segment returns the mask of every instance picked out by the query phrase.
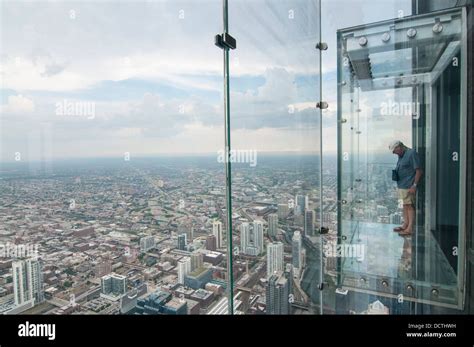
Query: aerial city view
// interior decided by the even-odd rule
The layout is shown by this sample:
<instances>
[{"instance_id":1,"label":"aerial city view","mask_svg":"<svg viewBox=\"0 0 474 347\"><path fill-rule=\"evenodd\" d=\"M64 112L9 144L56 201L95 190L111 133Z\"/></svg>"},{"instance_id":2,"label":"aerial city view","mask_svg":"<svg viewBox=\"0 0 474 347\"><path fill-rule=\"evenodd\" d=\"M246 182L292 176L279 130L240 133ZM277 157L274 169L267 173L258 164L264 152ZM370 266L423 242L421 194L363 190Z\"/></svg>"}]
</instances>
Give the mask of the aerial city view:
<instances>
[{"instance_id":1,"label":"aerial city view","mask_svg":"<svg viewBox=\"0 0 474 347\"><path fill-rule=\"evenodd\" d=\"M51 163L48 167L11 164L2 166L0 205L1 235L4 253L20 244L33 255L31 259L17 261L1 260L1 310L25 313L58 314L151 314L155 312L166 314L225 314L227 307L225 295L226 283L226 244L224 175L222 166L215 157L195 157L80 160ZM259 158L259 165L236 164L234 168L233 189L234 208L233 212L234 276L236 311L243 314L288 313L312 313L319 301L316 279L321 270L319 265L320 241L317 211L314 207L319 198L316 170L319 162L315 156L270 156ZM329 243L336 238L336 205L335 174L328 173L324 183L325 197L324 225L330 230L324 241ZM387 223L401 217L392 207L376 204L368 214L377 221ZM324 273L334 274L336 254L323 259ZM28 292L22 289L23 281L28 281ZM386 182L373 182L382 186Z\"/></svg>"}]
</instances>

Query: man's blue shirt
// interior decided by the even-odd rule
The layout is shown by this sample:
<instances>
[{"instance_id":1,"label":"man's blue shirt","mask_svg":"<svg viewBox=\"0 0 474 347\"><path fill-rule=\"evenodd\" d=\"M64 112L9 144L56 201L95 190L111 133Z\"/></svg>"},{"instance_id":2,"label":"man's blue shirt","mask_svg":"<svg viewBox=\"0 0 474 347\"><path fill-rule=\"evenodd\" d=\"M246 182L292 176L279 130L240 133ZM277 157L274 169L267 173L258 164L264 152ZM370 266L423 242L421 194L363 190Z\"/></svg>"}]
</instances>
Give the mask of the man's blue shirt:
<instances>
[{"instance_id":1,"label":"man's blue shirt","mask_svg":"<svg viewBox=\"0 0 474 347\"><path fill-rule=\"evenodd\" d=\"M419 156L417 152L413 149L407 149L403 154L403 156L399 157L397 164L398 175L399 179L397 182L397 187L401 189L409 189L413 185L415 178L416 170L421 168Z\"/></svg>"}]
</instances>

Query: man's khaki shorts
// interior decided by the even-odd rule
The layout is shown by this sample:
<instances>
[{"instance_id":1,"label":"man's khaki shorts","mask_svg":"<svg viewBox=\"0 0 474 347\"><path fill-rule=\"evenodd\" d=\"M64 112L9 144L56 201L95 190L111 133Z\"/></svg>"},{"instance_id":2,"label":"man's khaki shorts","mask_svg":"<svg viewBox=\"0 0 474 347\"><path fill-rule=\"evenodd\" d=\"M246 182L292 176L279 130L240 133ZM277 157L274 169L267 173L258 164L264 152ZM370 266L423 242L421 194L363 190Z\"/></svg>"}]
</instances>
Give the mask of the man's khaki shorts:
<instances>
[{"instance_id":1,"label":"man's khaki shorts","mask_svg":"<svg viewBox=\"0 0 474 347\"><path fill-rule=\"evenodd\" d=\"M400 200L402 200L404 205L415 205L415 194L413 194L409 193L409 189L398 189L398 196Z\"/></svg>"}]
</instances>

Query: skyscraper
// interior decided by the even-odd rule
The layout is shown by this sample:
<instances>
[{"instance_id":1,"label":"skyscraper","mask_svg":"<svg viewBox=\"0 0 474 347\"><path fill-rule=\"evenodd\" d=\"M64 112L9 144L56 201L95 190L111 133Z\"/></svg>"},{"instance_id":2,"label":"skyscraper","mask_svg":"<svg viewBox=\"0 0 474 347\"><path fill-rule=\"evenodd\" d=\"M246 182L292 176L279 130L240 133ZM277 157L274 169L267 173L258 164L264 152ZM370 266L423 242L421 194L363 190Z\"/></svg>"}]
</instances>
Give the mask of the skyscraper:
<instances>
[{"instance_id":1,"label":"skyscraper","mask_svg":"<svg viewBox=\"0 0 474 347\"><path fill-rule=\"evenodd\" d=\"M240 234L241 248L241 252L245 254L249 243L250 233L250 224L246 222L245 222L240 225Z\"/></svg>"},{"instance_id":2,"label":"skyscraper","mask_svg":"<svg viewBox=\"0 0 474 347\"><path fill-rule=\"evenodd\" d=\"M278 229L278 214L270 214L268 217L268 235L274 237L278 236L277 235Z\"/></svg>"},{"instance_id":3,"label":"skyscraper","mask_svg":"<svg viewBox=\"0 0 474 347\"><path fill-rule=\"evenodd\" d=\"M272 243L268 244L267 249L267 277L269 277L278 271L283 271L283 242Z\"/></svg>"},{"instance_id":4,"label":"skyscraper","mask_svg":"<svg viewBox=\"0 0 474 347\"><path fill-rule=\"evenodd\" d=\"M288 216L289 212L289 208L288 204L278 204L277 209L278 207L278 215L279 219L284 219Z\"/></svg>"},{"instance_id":5,"label":"skyscraper","mask_svg":"<svg viewBox=\"0 0 474 347\"><path fill-rule=\"evenodd\" d=\"M268 280L266 291L266 314L289 314L290 310L290 299L289 295L290 293L289 282L283 273L284 272L279 271L271 276Z\"/></svg>"},{"instance_id":6,"label":"skyscraper","mask_svg":"<svg viewBox=\"0 0 474 347\"><path fill-rule=\"evenodd\" d=\"M216 237L213 235L208 235L206 239L206 249L211 251L215 251L216 250L216 246L217 242L216 241Z\"/></svg>"},{"instance_id":7,"label":"skyscraper","mask_svg":"<svg viewBox=\"0 0 474 347\"><path fill-rule=\"evenodd\" d=\"M198 252L193 252L191 255L191 271L193 271L203 266L203 254Z\"/></svg>"},{"instance_id":8,"label":"skyscraper","mask_svg":"<svg viewBox=\"0 0 474 347\"><path fill-rule=\"evenodd\" d=\"M126 293L127 288L126 283L127 279L126 276L121 275L113 273L102 277L101 280L102 293L107 295L111 294L118 295L122 295Z\"/></svg>"},{"instance_id":9,"label":"skyscraper","mask_svg":"<svg viewBox=\"0 0 474 347\"><path fill-rule=\"evenodd\" d=\"M178 283L183 284L185 283L185 277L190 271L191 273L191 259L188 257L186 257L178 261Z\"/></svg>"},{"instance_id":10,"label":"skyscraper","mask_svg":"<svg viewBox=\"0 0 474 347\"><path fill-rule=\"evenodd\" d=\"M20 306L32 300L36 304L44 301L42 266L40 261L35 259L27 259L13 262L12 265L13 275L14 295L15 305Z\"/></svg>"},{"instance_id":11,"label":"skyscraper","mask_svg":"<svg viewBox=\"0 0 474 347\"><path fill-rule=\"evenodd\" d=\"M243 223L240 227L241 233L241 252L245 254L256 256L262 253L263 249L263 223L260 221L255 221L251 224L247 223Z\"/></svg>"},{"instance_id":12,"label":"skyscraper","mask_svg":"<svg viewBox=\"0 0 474 347\"><path fill-rule=\"evenodd\" d=\"M177 248L180 250L185 250L187 242L187 235L185 234L179 234L177 240Z\"/></svg>"},{"instance_id":13,"label":"skyscraper","mask_svg":"<svg viewBox=\"0 0 474 347\"><path fill-rule=\"evenodd\" d=\"M213 235L215 236L216 240L216 247L219 249L223 247L223 239L222 222L218 221L214 221L213 224Z\"/></svg>"},{"instance_id":14,"label":"skyscraper","mask_svg":"<svg viewBox=\"0 0 474 347\"><path fill-rule=\"evenodd\" d=\"M302 244L301 235L299 231L295 231L293 235L292 244L292 263L295 268L300 269L302 261L301 256L302 248Z\"/></svg>"},{"instance_id":15,"label":"skyscraper","mask_svg":"<svg viewBox=\"0 0 474 347\"><path fill-rule=\"evenodd\" d=\"M312 236L314 235L315 223L315 211L311 210L307 210L305 211L304 230L304 235L308 236Z\"/></svg>"},{"instance_id":16,"label":"skyscraper","mask_svg":"<svg viewBox=\"0 0 474 347\"><path fill-rule=\"evenodd\" d=\"M258 250L258 254L262 253L264 249L263 235L263 231L264 227L263 222L259 221L254 221L253 224L253 228L255 240L255 246Z\"/></svg>"},{"instance_id":17,"label":"skyscraper","mask_svg":"<svg viewBox=\"0 0 474 347\"><path fill-rule=\"evenodd\" d=\"M293 265L289 263L288 263L284 265L284 276L287 278L289 286L289 295L291 296L293 293L293 286L294 276ZM290 314L291 312L291 304L290 306Z\"/></svg>"},{"instance_id":18,"label":"skyscraper","mask_svg":"<svg viewBox=\"0 0 474 347\"><path fill-rule=\"evenodd\" d=\"M295 197L295 201L294 214L297 215L302 215L307 208L308 210L309 204L308 196L304 195L296 195Z\"/></svg>"}]
</instances>

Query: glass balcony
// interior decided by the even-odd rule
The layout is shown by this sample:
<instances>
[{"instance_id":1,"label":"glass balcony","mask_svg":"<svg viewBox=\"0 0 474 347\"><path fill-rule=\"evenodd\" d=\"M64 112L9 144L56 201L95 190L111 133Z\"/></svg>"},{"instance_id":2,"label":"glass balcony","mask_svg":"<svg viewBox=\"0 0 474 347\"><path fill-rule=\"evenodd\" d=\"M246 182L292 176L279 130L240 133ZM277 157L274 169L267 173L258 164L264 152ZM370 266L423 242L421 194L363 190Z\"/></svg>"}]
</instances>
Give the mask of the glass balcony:
<instances>
[{"instance_id":1,"label":"glass balcony","mask_svg":"<svg viewBox=\"0 0 474 347\"><path fill-rule=\"evenodd\" d=\"M341 289L384 298L383 302L394 312L411 313L409 308L400 309L406 301L457 309L462 308L463 300L465 249L465 201L464 197L465 169L463 158L466 152L465 113L461 102L466 99L463 76L465 72L465 14L462 9L456 9L386 21L338 30L338 180L339 212L337 244L342 253L337 269L337 281ZM411 148L416 151L421 164L417 166L423 175L415 190L411 191L413 201L401 200L396 191L410 188L415 181L414 175L409 183L392 182L392 170L399 167L389 145L393 140L400 140L406 146L402 156ZM413 205L413 217L409 214Z\"/></svg>"}]
</instances>

